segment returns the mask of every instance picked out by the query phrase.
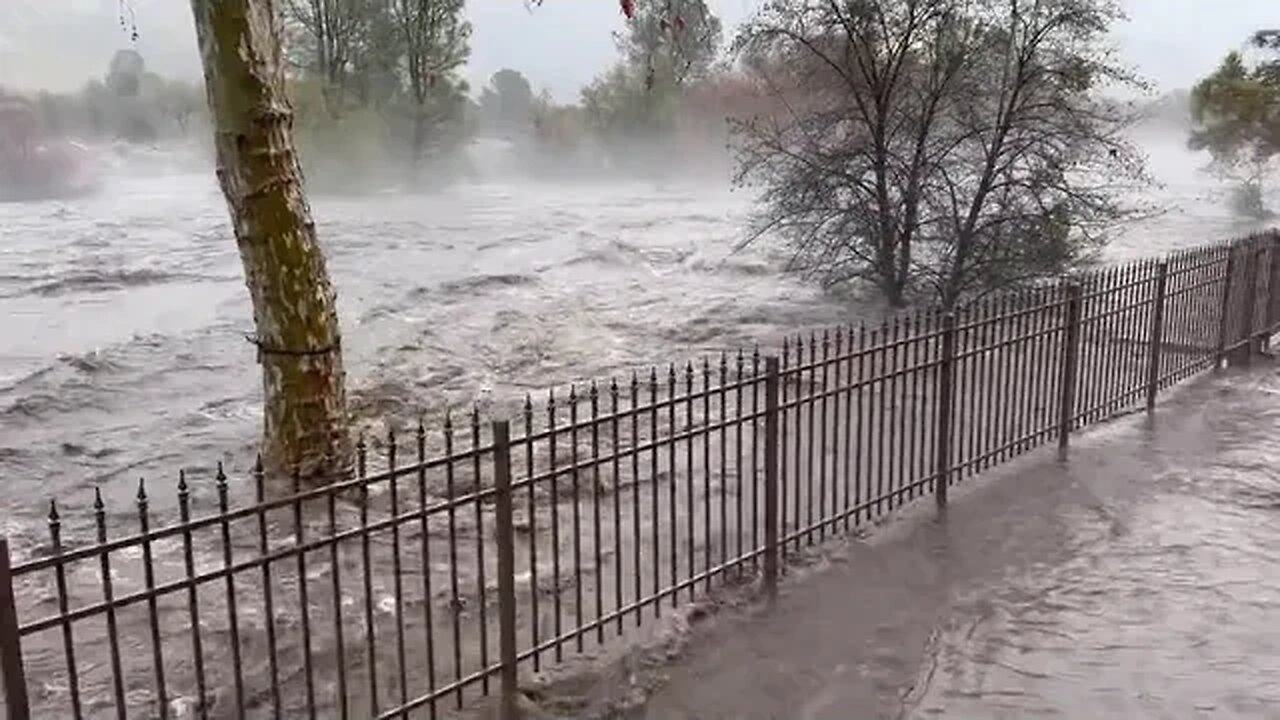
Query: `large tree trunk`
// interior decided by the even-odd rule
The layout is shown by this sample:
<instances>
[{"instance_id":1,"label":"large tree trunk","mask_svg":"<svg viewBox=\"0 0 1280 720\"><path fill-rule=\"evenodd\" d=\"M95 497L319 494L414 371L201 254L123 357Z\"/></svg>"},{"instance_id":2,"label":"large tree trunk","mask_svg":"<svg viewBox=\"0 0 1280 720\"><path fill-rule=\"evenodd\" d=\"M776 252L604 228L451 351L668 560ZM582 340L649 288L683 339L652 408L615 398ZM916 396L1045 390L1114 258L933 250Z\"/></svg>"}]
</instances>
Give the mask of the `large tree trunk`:
<instances>
[{"instance_id":1,"label":"large tree trunk","mask_svg":"<svg viewBox=\"0 0 1280 720\"><path fill-rule=\"evenodd\" d=\"M335 294L307 203L292 135L292 109L286 94L275 0L191 0L214 130L218 165L217 173L229 210L253 306L259 362L263 367L264 411L263 459L270 473L290 472L295 464L308 479L330 478L346 467L350 456L344 376Z\"/></svg>"}]
</instances>

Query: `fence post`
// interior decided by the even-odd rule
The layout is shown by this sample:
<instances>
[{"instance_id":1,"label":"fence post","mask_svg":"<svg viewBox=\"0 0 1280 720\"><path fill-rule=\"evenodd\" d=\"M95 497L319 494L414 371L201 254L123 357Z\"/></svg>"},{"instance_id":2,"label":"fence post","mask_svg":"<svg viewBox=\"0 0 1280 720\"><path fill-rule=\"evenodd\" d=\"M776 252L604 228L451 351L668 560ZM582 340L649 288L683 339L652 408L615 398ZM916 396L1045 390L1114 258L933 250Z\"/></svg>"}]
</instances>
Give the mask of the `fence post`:
<instances>
[{"instance_id":1,"label":"fence post","mask_svg":"<svg viewBox=\"0 0 1280 720\"><path fill-rule=\"evenodd\" d=\"M776 602L779 568L779 497L778 469L779 461L779 360L777 356L768 356L766 360L765 399L764 496L764 583L767 597L770 603Z\"/></svg>"},{"instance_id":2,"label":"fence post","mask_svg":"<svg viewBox=\"0 0 1280 720\"><path fill-rule=\"evenodd\" d=\"M1218 332L1218 338L1215 356L1215 371L1221 371L1226 357L1227 335L1229 330L1230 310L1230 304L1235 266L1235 247L1228 249L1228 256L1221 300L1221 307Z\"/></svg>"},{"instance_id":3,"label":"fence post","mask_svg":"<svg viewBox=\"0 0 1280 720\"><path fill-rule=\"evenodd\" d=\"M954 313L948 311L943 318L941 340L941 357L939 365L938 394L939 398L935 428L937 435L935 470L935 497L937 509L941 513L945 511L947 505L951 465L951 449L954 395L953 379L954 371L956 322Z\"/></svg>"},{"instance_id":4,"label":"fence post","mask_svg":"<svg viewBox=\"0 0 1280 720\"><path fill-rule=\"evenodd\" d=\"M0 537L0 672L3 676L8 720L30 720L30 710L22 654L11 567L11 559L7 537Z\"/></svg>"},{"instance_id":5,"label":"fence post","mask_svg":"<svg viewBox=\"0 0 1280 720\"><path fill-rule=\"evenodd\" d=\"M1250 248L1249 253L1250 260L1246 260L1246 268L1247 278L1242 320L1242 333L1246 344L1234 350L1234 356L1239 365L1246 366L1251 365L1253 356L1256 352L1256 339L1254 325L1257 299L1259 268L1261 262L1262 248Z\"/></svg>"},{"instance_id":6,"label":"fence post","mask_svg":"<svg viewBox=\"0 0 1280 720\"><path fill-rule=\"evenodd\" d=\"M1168 273L1168 260L1160 263L1157 280L1155 302L1152 322L1148 355L1148 365L1146 395L1146 408L1148 413L1153 413L1159 386L1164 330L1164 320Z\"/></svg>"},{"instance_id":7,"label":"fence post","mask_svg":"<svg viewBox=\"0 0 1280 720\"><path fill-rule=\"evenodd\" d=\"M496 497L496 530L498 578L500 677L500 720L517 720L518 670L517 663L513 509L511 485L511 461L508 421L497 421L492 424L494 447L494 482Z\"/></svg>"},{"instance_id":8,"label":"fence post","mask_svg":"<svg viewBox=\"0 0 1280 720\"><path fill-rule=\"evenodd\" d=\"M1074 283L1068 287L1067 312L1064 329L1065 335L1060 363L1060 408L1058 428L1058 453L1060 461L1066 461L1069 444L1069 436L1073 426L1075 417L1075 395L1079 356L1083 290L1080 284Z\"/></svg>"}]
</instances>

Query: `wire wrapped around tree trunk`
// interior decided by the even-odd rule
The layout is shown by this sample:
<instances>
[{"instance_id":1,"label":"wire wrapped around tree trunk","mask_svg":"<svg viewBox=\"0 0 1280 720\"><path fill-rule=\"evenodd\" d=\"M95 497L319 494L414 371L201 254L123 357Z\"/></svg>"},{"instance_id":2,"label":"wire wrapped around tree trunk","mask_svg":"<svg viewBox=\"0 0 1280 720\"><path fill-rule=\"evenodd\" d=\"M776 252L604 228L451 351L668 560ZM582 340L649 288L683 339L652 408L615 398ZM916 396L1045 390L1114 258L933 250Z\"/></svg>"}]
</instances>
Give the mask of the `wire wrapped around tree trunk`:
<instances>
[{"instance_id":1,"label":"wire wrapped around tree trunk","mask_svg":"<svg viewBox=\"0 0 1280 720\"><path fill-rule=\"evenodd\" d=\"M305 357L326 355L340 351L341 347L341 337L336 338L331 344L320 348L298 350L268 347L259 337L252 334L245 334L245 340L257 348L257 362L261 365L264 355L272 355L296 357Z\"/></svg>"}]
</instances>

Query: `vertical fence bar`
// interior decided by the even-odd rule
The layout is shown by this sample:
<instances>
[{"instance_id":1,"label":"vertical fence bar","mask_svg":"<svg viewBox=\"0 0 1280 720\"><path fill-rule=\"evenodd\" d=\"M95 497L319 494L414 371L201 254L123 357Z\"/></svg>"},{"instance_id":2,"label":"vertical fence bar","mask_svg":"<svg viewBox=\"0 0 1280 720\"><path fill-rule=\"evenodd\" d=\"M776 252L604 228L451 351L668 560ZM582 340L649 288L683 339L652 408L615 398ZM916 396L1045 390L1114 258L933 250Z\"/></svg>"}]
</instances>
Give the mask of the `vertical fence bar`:
<instances>
[{"instance_id":1,"label":"vertical fence bar","mask_svg":"<svg viewBox=\"0 0 1280 720\"><path fill-rule=\"evenodd\" d=\"M1167 260L1159 265L1151 324L1146 385L1146 407L1148 414L1154 411L1159 384L1164 328L1164 322L1169 264Z\"/></svg>"},{"instance_id":2,"label":"vertical fence bar","mask_svg":"<svg viewBox=\"0 0 1280 720\"><path fill-rule=\"evenodd\" d=\"M488 603L484 601L488 585L486 578L486 544L484 530L484 511L482 498L477 496L474 503L476 570L477 605L477 624L479 632L479 658L483 671L481 677L481 693L487 696L490 691L490 675ZM470 416L471 435L470 450L472 469L475 486L478 491L482 486L481 420L478 406L473 404Z\"/></svg>"},{"instance_id":3,"label":"vertical fence bar","mask_svg":"<svg viewBox=\"0 0 1280 720\"><path fill-rule=\"evenodd\" d=\"M702 466L703 482L702 486L703 528L703 551L704 569L707 573L703 591L710 592L712 584L711 569L713 562L712 495L712 470L710 444L711 436L711 371L708 358L704 356L702 360L702 415L700 423L702 428ZM692 441L693 425L690 429Z\"/></svg>"},{"instance_id":4,"label":"vertical fence bar","mask_svg":"<svg viewBox=\"0 0 1280 720\"><path fill-rule=\"evenodd\" d=\"M369 482L367 478L367 447L362 436L357 443L357 473L359 480L359 514L364 602L364 619L368 699L372 718L380 714L379 690L377 663L378 656L375 617L375 600L371 559L371 532L369 528Z\"/></svg>"},{"instance_id":5,"label":"vertical fence bar","mask_svg":"<svg viewBox=\"0 0 1280 720\"><path fill-rule=\"evenodd\" d=\"M277 638L275 628L275 613L272 586L272 566L270 560L264 560L260 567L262 585L263 619L266 635L272 716L276 718L282 717L282 703L280 691L278 663ZM260 555L265 558L269 558L268 521L265 509L265 479L262 459L260 455L256 461L252 472L255 491L256 512L259 543L258 548Z\"/></svg>"},{"instance_id":6,"label":"vertical fence bar","mask_svg":"<svg viewBox=\"0 0 1280 720\"><path fill-rule=\"evenodd\" d=\"M329 546L329 562L331 570L331 584L333 612L334 648L336 657L342 659L336 665L336 673L335 700L338 707L338 717L345 720L350 717L346 663L342 661L347 657L344 626L345 622L342 583L340 542L335 539ZM326 501L329 538L336 538L338 533L337 512L337 494L332 490L326 493ZM220 509L225 516L225 505ZM230 597L230 585L227 591Z\"/></svg>"},{"instance_id":7,"label":"vertical fence bar","mask_svg":"<svg viewBox=\"0 0 1280 720\"><path fill-rule=\"evenodd\" d=\"M386 454L392 540L391 544L393 585L396 639L397 677L399 689L399 702L402 709L408 702L408 675L406 659L405 624L404 612L401 534L399 491L400 478L397 473L397 440L393 426L387 425ZM298 555L300 588L305 588L306 582L304 557L306 552L299 550ZM303 603L301 613L305 628L307 608ZM297 521L295 539L301 532L301 521ZM398 717L407 720L408 714L403 712ZM310 652L308 647L307 651L308 661Z\"/></svg>"},{"instance_id":8,"label":"vertical fence bar","mask_svg":"<svg viewBox=\"0 0 1280 720\"><path fill-rule=\"evenodd\" d=\"M116 610L114 603L114 591L111 566L111 552L101 552L99 556L99 570L104 602L108 604L105 613L108 648L112 673L112 688L117 720L125 720L127 709L121 658ZM104 545L107 541L107 525L105 509L100 487L95 487L95 498L93 503L97 542ZM222 478L221 466L217 478ZM198 673L201 668L197 665Z\"/></svg>"},{"instance_id":9,"label":"vertical fence bar","mask_svg":"<svg viewBox=\"0 0 1280 720\"><path fill-rule=\"evenodd\" d=\"M597 382L593 381L590 388L590 401L591 427L590 436L592 463L591 481L592 485L591 497L592 503L592 536L594 556L594 596L596 615L596 634L597 644L603 644L605 639L604 606L603 598L604 576L604 568L602 556L602 526L600 456L599 388ZM615 554L614 559L615 566L620 565L621 559Z\"/></svg>"},{"instance_id":10,"label":"vertical fence bar","mask_svg":"<svg viewBox=\"0 0 1280 720\"><path fill-rule=\"evenodd\" d=\"M496 533L498 576L499 647L501 668L500 681L501 720L514 720L518 717L516 704L518 688L516 606L515 587L513 505L512 501L509 426L507 421L497 421L492 424L494 455L494 482L496 498Z\"/></svg>"},{"instance_id":11,"label":"vertical fence bar","mask_svg":"<svg viewBox=\"0 0 1280 720\"><path fill-rule=\"evenodd\" d=\"M292 488L294 496L292 503L294 526L294 540L297 553L296 557L298 582L300 631L303 647L305 695L309 719L316 717L316 701L312 636L310 620L310 602L305 547L305 530L303 502L298 496L303 492L300 468L295 463ZM203 699L201 703L202 713L204 705Z\"/></svg>"},{"instance_id":12,"label":"vertical fence bar","mask_svg":"<svg viewBox=\"0 0 1280 720\"><path fill-rule=\"evenodd\" d=\"M939 512L944 512L948 501L948 489L950 476L952 421L952 406L954 401L953 372L955 353L955 314L949 311L943 318L941 341L941 358L938 367L938 400L935 430L937 434L935 474L935 500Z\"/></svg>"},{"instance_id":13,"label":"vertical fence bar","mask_svg":"<svg viewBox=\"0 0 1280 720\"><path fill-rule=\"evenodd\" d=\"M1068 297L1066 310L1065 329L1066 336L1060 360L1060 408L1058 428L1058 452L1060 460L1066 460L1069 443L1069 436L1074 423L1076 379L1080 340L1082 295L1082 286L1077 283L1068 287Z\"/></svg>"},{"instance_id":14,"label":"vertical fence bar","mask_svg":"<svg viewBox=\"0 0 1280 720\"><path fill-rule=\"evenodd\" d=\"M437 718L436 685L436 656L434 626L434 594L433 589L427 488L426 481L426 429L423 419L419 417L416 433L417 466L416 477L420 530L421 574L423 589L423 612L424 646L426 654L426 675L428 692L432 697L428 704L429 716L432 720ZM531 399L526 396L526 441L530 437ZM533 647L537 648L536 599L537 595L534 591L534 620L533 624L534 640ZM536 561L530 561L533 569L531 587L537 589ZM534 514L530 511L530 534L535 533ZM539 658L535 651L534 662L536 668ZM531 447L531 440L525 447Z\"/></svg>"},{"instance_id":15,"label":"vertical fence bar","mask_svg":"<svg viewBox=\"0 0 1280 720\"><path fill-rule=\"evenodd\" d=\"M238 717L245 717L246 703L242 656L240 642L238 614L238 602L233 569L234 554L230 533L229 506L227 478L222 463L218 462L215 478L216 490L218 498L218 514L221 548L222 549L228 630L234 685L235 705ZM339 663L340 672L344 664ZM337 571L335 563L335 579Z\"/></svg>"},{"instance_id":16,"label":"vertical fence bar","mask_svg":"<svg viewBox=\"0 0 1280 720\"><path fill-rule=\"evenodd\" d=\"M548 392L547 414L548 476L550 483L550 517L553 602L552 635L555 639L553 657L557 663L563 661L562 632L563 620L562 603L561 554L559 511L559 473L557 469L557 422L558 418L554 390ZM450 515L451 531L452 538L452 515ZM458 637L455 632L455 644ZM451 538L451 553L453 543Z\"/></svg>"},{"instance_id":17,"label":"vertical fence bar","mask_svg":"<svg viewBox=\"0 0 1280 720\"><path fill-rule=\"evenodd\" d=\"M794 422L791 435L795 440L791 445L791 527L788 533L786 511L782 515L782 538L795 534L795 543L791 546L796 552L800 552L800 544L804 539L799 532L805 519L800 506L801 500L801 490L804 486L803 476L804 472L804 404L808 394L804 390L804 336L797 335L794 347L795 353L795 369L790 378L783 379L783 387L794 386L795 390L791 398ZM783 455L786 455L787 432L782 432ZM786 466L786 456L781 460Z\"/></svg>"},{"instance_id":18,"label":"vertical fence bar","mask_svg":"<svg viewBox=\"0 0 1280 720\"><path fill-rule=\"evenodd\" d=\"M48 522L53 554L57 559L54 569L56 593L63 641L63 654L66 664L69 691L73 718L80 720L83 716L78 675L78 666L75 654L76 645L73 634L72 623L68 616L69 608L69 597L66 578L66 563L62 560L63 548L61 536L61 522L55 501L51 500Z\"/></svg>"},{"instance_id":19,"label":"vertical fence bar","mask_svg":"<svg viewBox=\"0 0 1280 720\"><path fill-rule=\"evenodd\" d=\"M193 666L195 674L198 711L201 718L208 717L208 697L205 672L201 631L198 587L194 581L196 575L192 532L190 526L190 493L184 472L180 469L177 489L180 521L182 528L182 541L185 579L192 584L187 588L188 618L191 625L191 639ZM100 491L95 498L95 505L101 502Z\"/></svg>"},{"instance_id":20,"label":"vertical fence bar","mask_svg":"<svg viewBox=\"0 0 1280 720\"><path fill-rule=\"evenodd\" d=\"M614 608L618 613L616 620L616 635L622 637L624 630L624 615L621 611L623 604L623 573L622 516L621 512L622 494L622 470L621 466L622 452L620 425L619 387L615 377L610 382L609 390L610 402L610 435L612 455L611 467L612 476L614 566Z\"/></svg>"},{"instance_id":21,"label":"vertical fence bar","mask_svg":"<svg viewBox=\"0 0 1280 720\"><path fill-rule=\"evenodd\" d=\"M649 409L650 457L649 472L651 491L651 500L652 570L653 592L654 596L653 611L655 619L661 617L661 525L659 519L660 495L659 468L659 440L658 421L659 417L658 402L659 393L656 367L651 367L648 384L649 390Z\"/></svg>"},{"instance_id":22,"label":"vertical fence bar","mask_svg":"<svg viewBox=\"0 0 1280 720\"><path fill-rule=\"evenodd\" d=\"M769 601L775 603L777 596L779 537L779 484L778 480L779 452L779 359L775 356L768 356L766 360L765 399L765 424L764 521L764 582Z\"/></svg>"},{"instance_id":23,"label":"vertical fence bar","mask_svg":"<svg viewBox=\"0 0 1280 720\"><path fill-rule=\"evenodd\" d=\"M779 500L779 513L784 522L787 515L787 495L786 491L788 476L785 453L788 434L788 412L783 408L779 421L779 436L782 446L779 452L782 459L778 469L778 481L782 489L782 494ZM784 337L782 343L780 373L787 372L789 365L789 338ZM780 386L780 406L785 406L788 401L788 385L784 381ZM787 549L785 545L781 548L783 560L786 558ZM768 365L766 361L766 374Z\"/></svg>"},{"instance_id":24,"label":"vertical fence bar","mask_svg":"<svg viewBox=\"0 0 1280 720\"><path fill-rule=\"evenodd\" d=\"M1226 358L1226 348L1228 343L1229 321L1231 316L1230 305L1235 265L1235 255L1234 248L1229 248L1220 306L1220 312L1214 369L1220 371Z\"/></svg>"},{"instance_id":25,"label":"vertical fence bar","mask_svg":"<svg viewBox=\"0 0 1280 720\"><path fill-rule=\"evenodd\" d=\"M674 610L679 608L679 593L677 589L679 584L678 491L677 457L678 447L676 412L677 400L677 378L674 364L669 364L667 382L666 418L668 431L667 445L668 499L669 548L670 562L669 572L671 585L670 592L671 607Z\"/></svg>"},{"instance_id":26,"label":"vertical fence bar","mask_svg":"<svg viewBox=\"0 0 1280 720\"><path fill-rule=\"evenodd\" d=\"M759 483L760 477L759 426L760 404L760 355L758 345L753 348L752 358L751 383L752 407L751 448L752 468L751 472L752 482L752 499L751 546L753 550L760 547L760 490ZM758 568L759 563L758 559L753 562L753 569Z\"/></svg>"},{"instance_id":27,"label":"vertical fence bar","mask_svg":"<svg viewBox=\"0 0 1280 720\"><path fill-rule=\"evenodd\" d=\"M149 501L143 480L140 479L137 494L137 504L142 545L144 580L147 596L147 608L151 645L153 670L156 683L157 703L161 720L167 720L169 716L169 707L158 603L155 592L156 586L154 557L150 538ZM75 687L72 692L79 692Z\"/></svg>"},{"instance_id":28,"label":"vertical fence bar","mask_svg":"<svg viewBox=\"0 0 1280 720\"><path fill-rule=\"evenodd\" d=\"M7 537L0 537L0 672L3 676L8 720L31 720L29 701L22 654L11 567L11 557Z\"/></svg>"}]
</instances>

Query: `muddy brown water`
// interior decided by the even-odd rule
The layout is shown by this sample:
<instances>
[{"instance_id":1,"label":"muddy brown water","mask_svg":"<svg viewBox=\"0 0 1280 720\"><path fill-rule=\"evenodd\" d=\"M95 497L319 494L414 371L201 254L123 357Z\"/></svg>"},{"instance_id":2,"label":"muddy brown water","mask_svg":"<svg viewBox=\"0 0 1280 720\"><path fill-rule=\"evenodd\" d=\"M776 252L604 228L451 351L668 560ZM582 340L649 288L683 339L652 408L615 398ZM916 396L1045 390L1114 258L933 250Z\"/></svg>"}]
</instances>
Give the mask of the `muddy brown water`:
<instances>
[{"instance_id":1,"label":"muddy brown water","mask_svg":"<svg viewBox=\"0 0 1280 720\"><path fill-rule=\"evenodd\" d=\"M750 198L707 183L614 182L556 186L488 179L422 198L389 193L355 199L316 198L315 207L337 282L355 402L368 415L410 420L423 410L434 432L445 407L465 408L477 402L487 415L516 413L525 394L614 374L626 380L631 370L753 345L776 346L785 334L878 315L779 274L786 255L765 245L735 252ZM220 459L230 469L233 504L251 499L246 473L260 419L257 368L243 334L252 329L237 256L227 233L224 207L209 173L180 167L122 172L103 195L75 203L0 204L0 327L7 339L0 360L0 527L22 555L48 552L45 498L58 497L69 544L89 541L91 488L102 488L112 528L135 529L137 477L149 477L153 512L173 517L176 471L186 468L195 507L208 511L217 502L210 469ZM1164 167L1175 212L1127 231L1109 252L1116 260L1204 243L1253 229L1223 216L1212 188L1191 173L1185 155L1175 155ZM130 703L150 708L144 614L122 613L127 657L138 664ZM60 642L52 635L28 646L33 665L49 674L41 686L50 698L66 697L58 677ZM107 713L108 670L99 656L85 673L92 717ZM246 610L251 674L262 680L261 611ZM227 627L210 588L209 647L227 643ZM70 578L74 596L96 597L100 578L92 567ZM181 642L183 610L177 597L166 615L174 642ZM296 632L281 631L279 643L292 662L301 652ZM180 547L156 548L172 573L180 571ZM256 549L255 530L245 526L235 542L242 553ZM48 611L49 587L30 588L28 598ZM293 527L281 517L271 542L288 543ZM120 582L137 590L141 572L120 568ZM379 598L388 598L390 581L383 571L376 582ZM478 526L472 516L457 521L464 539ZM465 576L463 596L481 586L474 573ZM420 569L409 599L422 604ZM102 644L101 630L87 630L83 642ZM450 568L435 566L437 594ZM281 596L297 593L285 570ZM225 692L227 667L210 680ZM446 594L435 599L446 610L457 604ZM297 618L285 612L280 621L294 631ZM197 562L218 563L212 547ZM358 612L359 596L339 598ZM473 601L467 634L476 633Z\"/></svg>"}]
</instances>

